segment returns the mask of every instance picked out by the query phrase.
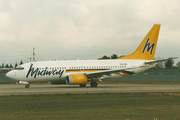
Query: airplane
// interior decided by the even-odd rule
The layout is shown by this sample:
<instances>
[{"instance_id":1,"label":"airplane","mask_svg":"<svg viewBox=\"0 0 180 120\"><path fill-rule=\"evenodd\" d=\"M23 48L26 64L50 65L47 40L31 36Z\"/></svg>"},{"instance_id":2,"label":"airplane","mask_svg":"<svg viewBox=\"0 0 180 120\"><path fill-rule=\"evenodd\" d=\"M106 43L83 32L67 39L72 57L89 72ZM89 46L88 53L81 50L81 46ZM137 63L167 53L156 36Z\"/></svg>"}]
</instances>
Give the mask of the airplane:
<instances>
[{"instance_id":1,"label":"airplane","mask_svg":"<svg viewBox=\"0 0 180 120\"><path fill-rule=\"evenodd\" d=\"M80 85L80 87L86 87L87 82L91 82L90 85L92 87L97 87L97 81L103 81L101 80L116 78L123 77L136 74L142 72L151 68L155 67L155 66L157 62L166 61L167 59L158 60L154 60L155 53L157 44L160 27L162 25L158 24L154 24L154 25L135 51L131 54L112 60L76 60L54 61L47 61L31 62L23 64L18 66L13 70L10 71L5 75L9 78L19 81L20 84L25 84L25 88L29 88L30 87L29 82L35 82L46 81L50 83L51 84L63 84L76 85Z\"/></svg>"}]
</instances>

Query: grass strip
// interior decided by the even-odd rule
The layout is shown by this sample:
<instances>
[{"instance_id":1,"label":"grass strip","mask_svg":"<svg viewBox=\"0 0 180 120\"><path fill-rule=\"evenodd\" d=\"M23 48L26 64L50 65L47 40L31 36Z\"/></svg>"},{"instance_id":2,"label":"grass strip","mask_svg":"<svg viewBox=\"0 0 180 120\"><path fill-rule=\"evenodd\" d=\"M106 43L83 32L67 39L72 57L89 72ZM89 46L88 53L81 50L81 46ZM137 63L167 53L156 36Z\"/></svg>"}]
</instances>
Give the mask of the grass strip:
<instances>
[{"instance_id":1,"label":"grass strip","mask_svg":"<svg viewBox=\"0 0 180 120\"><path fill-rule=\"evenodd\" d=\"M175 118L176 120L180 119L180 113L179 115L180 107L180 101L179 103L180 98L179 93L121 93L116 94L78 94L52 95L16 96L6 96L0 97L0 119L11 119L15 120L24 119L31 119L36 120L43 119L60 120L58 119L67 120L73 120L71 119L80 120L93 120L91 119L98 120L127 120L125 119L134 120L153 120L154 118L158 118L162 120L171 120Z\"/></svg>"}]
</instances>

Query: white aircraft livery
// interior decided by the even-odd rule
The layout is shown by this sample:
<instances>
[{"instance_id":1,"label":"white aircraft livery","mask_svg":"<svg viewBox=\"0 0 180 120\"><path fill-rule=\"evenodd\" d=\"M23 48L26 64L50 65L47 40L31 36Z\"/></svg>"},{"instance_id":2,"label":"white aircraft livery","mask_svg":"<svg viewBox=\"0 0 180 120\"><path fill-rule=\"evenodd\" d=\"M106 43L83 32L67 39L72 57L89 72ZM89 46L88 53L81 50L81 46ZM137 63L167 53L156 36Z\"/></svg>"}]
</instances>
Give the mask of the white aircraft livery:
<instances>
[{"instance_id":1,"label":"white aircraft livery","mask_svg":"<svg viewBox=\"0 0 180 120\"><path fill-rule=\"evenodd\" d=\"M90 82L91 87L97 87L97 80L101 81L105 79L109 79L128 76L133 75L151 68L155 67L156 63L158 62L167 60L168 59L158 60L154 60L154 57L156 49L159 32L160 28L160 24L155 24L149 32L145 37L137 49L132 54L113 60L77 60L55 61L43 61L26 63L18 66L13 70L7 73L6 75L7 77L15 80L22 84L26 84L25 87L28 88L30 87L29 82L35 82L46 81L52 84L63 84L76 85L80 85L80 87L85 87L88 81L89 82Z\"/></svg>"}]
</instances>

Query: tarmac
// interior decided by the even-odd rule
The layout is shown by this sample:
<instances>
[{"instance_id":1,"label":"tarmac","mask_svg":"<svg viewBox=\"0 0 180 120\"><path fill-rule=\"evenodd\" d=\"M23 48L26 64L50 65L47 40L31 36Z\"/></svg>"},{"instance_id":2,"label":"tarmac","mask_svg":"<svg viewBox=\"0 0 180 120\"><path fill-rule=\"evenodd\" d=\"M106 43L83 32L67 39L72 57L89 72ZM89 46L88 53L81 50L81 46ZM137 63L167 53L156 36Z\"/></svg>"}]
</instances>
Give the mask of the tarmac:
<instances>
[{"instance_id":1,"label":"tarmac","mask_svg":"<svg viewBox=\"0 0 180 120\"><path fill-rule=\"evenodd\" d=\"M148 93L146 92L153 93L161 92L166 93L172 93L176 92L176 93L180 92L180 85L159 85L141 84L108 84L106 85L99 85L99 86L94 88L89 86L83 87L79 87L79 85L30 85L30 88L25 88L25 86L23 85L0 85L0 96L23 95L39 95L58 94L86 94L105 93Z\"/></svg>"}]
</instances>

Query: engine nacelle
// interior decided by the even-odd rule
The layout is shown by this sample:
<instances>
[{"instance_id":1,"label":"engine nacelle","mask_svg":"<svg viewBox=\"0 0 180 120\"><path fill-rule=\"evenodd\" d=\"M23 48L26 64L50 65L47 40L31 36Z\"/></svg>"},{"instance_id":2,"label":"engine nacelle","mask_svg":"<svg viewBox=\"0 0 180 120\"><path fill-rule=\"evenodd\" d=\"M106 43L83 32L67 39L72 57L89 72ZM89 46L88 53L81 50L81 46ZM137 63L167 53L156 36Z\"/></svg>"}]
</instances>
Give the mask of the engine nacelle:
<instances>
[{"instance_id":1,"label":"engine nacelle","mask_svg":"<svg viewBox=\"0 0 180 120\"><path fill-rule=\"evenodd\" d=\"M67 84L74 85L79 84L77 85L83 84L87 84L88 79L86 75L76 74L70 74L72 75L68 75L66 81Z\"/></svg>"}]
</instances>

